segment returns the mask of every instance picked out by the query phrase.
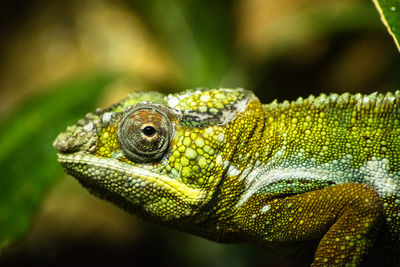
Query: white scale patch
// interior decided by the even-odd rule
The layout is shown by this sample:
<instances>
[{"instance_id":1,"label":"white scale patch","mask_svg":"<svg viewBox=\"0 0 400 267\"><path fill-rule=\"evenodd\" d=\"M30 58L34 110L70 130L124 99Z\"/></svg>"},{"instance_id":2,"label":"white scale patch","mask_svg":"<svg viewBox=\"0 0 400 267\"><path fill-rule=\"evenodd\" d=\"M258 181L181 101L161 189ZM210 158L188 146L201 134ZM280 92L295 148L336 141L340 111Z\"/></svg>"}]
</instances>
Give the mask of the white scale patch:
<instances>
[{"instance_id":1,"label":"white scale patch","mask_svg":"<svg viewBox=\"0 0 400 267\"><path fill-rule=\"evenodd\" d=\"M231 176L230 177L234 176L238 176L241 172L241 170L236 168L236 167L229 163L229 161L225 161L224 164L225 167L228 167L227 172L227 176Z\"/></svg>"},{"instance_id":2,"label":"white scale patch","mask_svg":"<svg viewBox=\"0 0 400 267\"><path fill-rule=\"evenodd\" d=\"M224 110L222 113L220 120L222 124L224 124L230 121L238 115L236 114L245 110L248 104L252 99L253 98L250 98L246 97L232 105L236 106L235 107L236 111L235 112L231 112L233 111L229 109Z\"/></svg>"},{"instance_id":3,"label":"white scale patch","mask_svg":"<svg viewBox=\"0 0 400 267\"><path fill-rule=\"evenodd\" d=\"M378 160L374 158L370 160L372 161L368 161L366 165L361 168L362 172L366 173L365 178L366 182L371 185L377 190L379 194L384 196L391 195L395 194L399 187L398 183L395 179L394 174L388 172L389 170L389 161L385 158Z\"/></svg>"},{"instance_id":4,"label":"white scale patch","mask_svg":"<svg viewBox=\"0 0 400 267\"><path fill-rule=\"evenodd\" d=\"M112 117L112 113L111 112L107 112L103 114L102 118L102 122L105 123L109 123Z\"/></svg>"},{"instance_id":5,"label":"white scale patch","mask_svg":"<svg viewBox=\"0 0 400 267\"><path fill-rule=\"evenodd\" d=\"M270 210L271 206L270 208L270 205L266 205L262 207L260 211L262 213L264 213Z\"/></svg>"},{"instance_id":6,"label":"white scale patch","mask_svg":"<svg viewBox=\"0 0 400 267\"><path fill-rule=\"evenodd\" d=\"M218 141L219 143L223 143L225 139L225 135L222 133L221 132L218 136Z\"/></svg>"},{"instance_id":7,"label":"white scale patch","mask_svg":"<svg viewBox=\"0 0 400 267\"><path fill-rule=\"evenodd\" d=\"M197 90L193 91L189 91L184 94L182 94L168 95L166 100L168 104L171 108L175 108L180 102L186 98L196 94L199 94L203 91Z\"/></svg>"},{"instance_id":8,"label":"white scale patch","mask_svg":"<svg viewBox=\"0 0 400 267\"><path fill-rule=\"evenodd\" d=\"M171 97L167 99L167 102L170 107L173 108L179 104L180 100L178 97Z\"/></svg>"},{"instance_id":9,"label":"white scale patch","mask_svg":"<svg viewBox=\"0 0 400 267\"><path fill-rule=\"evenodd\" d=\"M352 156L348 154L341 159L336 160L320 165L318 165L315 159L305 159L298 156L294 156L289 159L284 159L283 156L286 148L282 147L271 159L268 163L263 166L256 166L243 178L246 179L246 193L242 195L236 206L239 207L245 203L251 196L257 192L262 191L266 193L275 193L273 183L286 180L300 180L302 179L312 181L331 181L338 184L353 182L365 183L373 186L381 197L384 197L396 194L400 189L400 184L395 178L400 173L389 173L389 160L385 158L373 158L358 169L351 168ZM234 168L233 164L228 164L230 169ZM243 173L247 172L244 169Z\"/></svg>"},{"instance_id":10,"label":"white scale patch","mask_svg":"<svg viewBox=\"0 0 400 267\"><path fill-rule=\"evenodd\" d=\"M94 126L93 123L89 123L85 125L84 124L84 128L83 126L84 131L89 132L93 129Z\"/></svg>"}]
</instances>

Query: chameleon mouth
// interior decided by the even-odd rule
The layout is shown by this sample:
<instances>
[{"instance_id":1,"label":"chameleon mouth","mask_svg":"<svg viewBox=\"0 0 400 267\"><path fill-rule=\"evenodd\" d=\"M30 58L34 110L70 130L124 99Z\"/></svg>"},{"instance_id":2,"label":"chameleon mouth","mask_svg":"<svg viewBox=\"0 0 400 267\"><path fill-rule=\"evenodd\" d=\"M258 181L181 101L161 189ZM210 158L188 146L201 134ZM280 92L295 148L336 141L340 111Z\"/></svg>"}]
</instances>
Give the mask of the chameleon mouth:
<instances>
[{"instance_id":1,"label":"chameleon mouth","mask_svg":"<svg viewBox=\"0 0 400 267\"><path fill-rule=\"evenodd\" d=\"M165 192L178 196L187 203L196 204L201 203L206 197L202 191L188 186L175 179L169 177L165 175L161 175L143 167L143 166L138 167L122 162L116 160L98 157L79 152L71 154L57 153L58 160L69 174L86 183L93 183L105 187L113 187L117 191L125 192L124 184L136 187L144 187L151 184L153 188L158 188Z\"/></svg>"}]
</instances>

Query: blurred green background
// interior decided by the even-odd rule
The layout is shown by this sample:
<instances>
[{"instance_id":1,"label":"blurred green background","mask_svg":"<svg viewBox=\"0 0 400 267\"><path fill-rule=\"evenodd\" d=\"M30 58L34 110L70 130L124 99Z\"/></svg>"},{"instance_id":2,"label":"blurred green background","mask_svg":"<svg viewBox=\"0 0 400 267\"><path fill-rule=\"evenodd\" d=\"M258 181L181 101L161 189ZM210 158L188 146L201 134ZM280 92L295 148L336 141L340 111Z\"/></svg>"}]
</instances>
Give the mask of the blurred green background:
<instances>
[{"instance_id":1,"label":"blurred green background","mask_svg":"<svg viewBox=\"0 0 400 267\"><path fill-rule=\"evenodd\" d=\"M128 93L135 90L155 90L165 92L174 92L197 87L243 87L254 91L265 104L273 100L292 100L309 94L355 92L367 93L392 91L400 87L400 57L372 2L364 0L291 0L271 1L267 0L207 1L181 0L168 1L154 0L58 0L3 0L0 5L0 228L0 265L81 266L87 265L106 266L258 266L262 265L303 266L257 247L246 245L222 245L144 222L99 199L92 197L72 178L65 175L56 160L56 153L51 144L57 134L97 107L105 107L121 99Z\"/></svg>"}]
</instances>

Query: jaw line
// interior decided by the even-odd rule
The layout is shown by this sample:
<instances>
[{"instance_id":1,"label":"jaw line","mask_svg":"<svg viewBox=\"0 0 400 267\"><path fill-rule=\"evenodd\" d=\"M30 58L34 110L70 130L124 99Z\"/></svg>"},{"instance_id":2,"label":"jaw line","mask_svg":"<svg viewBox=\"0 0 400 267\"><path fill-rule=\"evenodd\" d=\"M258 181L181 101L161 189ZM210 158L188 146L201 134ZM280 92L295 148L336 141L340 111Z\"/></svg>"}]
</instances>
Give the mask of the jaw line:
<instances>
[{"instance_id":1,"label":"jaw line","mask_svg":"<svg viewBox=\"0 0 400 267\"><path fill-rule=\"evenodd\" d=\"M165 175L161 175L120 161L105 158L101 158L80 152L72 154L57 153L58 161L63 164L66 163L85 164L102 169L108 168L107 169L116 171L121 175L125 175L134 179L138 179L150 183L154 183L157 187L161 187L166 191L174 195L179 195L186 203L195 204L200 203L206 199L205 193L200 190L188 186L183 183L176 180Z\"/></svg>"}]
</instances>

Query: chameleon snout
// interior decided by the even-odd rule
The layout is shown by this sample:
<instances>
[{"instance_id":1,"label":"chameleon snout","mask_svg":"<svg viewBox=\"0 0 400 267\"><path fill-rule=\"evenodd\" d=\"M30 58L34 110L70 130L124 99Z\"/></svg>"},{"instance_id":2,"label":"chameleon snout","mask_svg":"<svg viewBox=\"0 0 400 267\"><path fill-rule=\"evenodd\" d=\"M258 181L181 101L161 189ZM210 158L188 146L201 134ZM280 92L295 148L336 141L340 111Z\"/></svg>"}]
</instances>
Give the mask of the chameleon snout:
<instances>
[{"instance_id":1,"label":"chameleon snout","mask_svg":"<svg viewBox=\"0 0 400 267\"><path fill-rule=\"evenodd\" d=\"M93 128L95 127L93 123L89 123L81 126L72 126L68 127L66 131L59 134L53 143L53 147L61 153L73 153L79 151L89 151L93 150L96 146L97 142L97 135Z\"/></svg>"}]
</instances>

